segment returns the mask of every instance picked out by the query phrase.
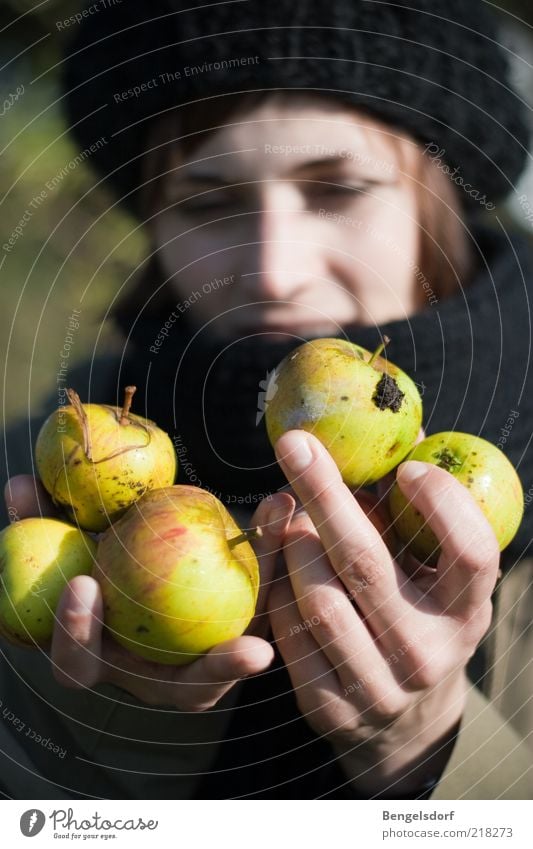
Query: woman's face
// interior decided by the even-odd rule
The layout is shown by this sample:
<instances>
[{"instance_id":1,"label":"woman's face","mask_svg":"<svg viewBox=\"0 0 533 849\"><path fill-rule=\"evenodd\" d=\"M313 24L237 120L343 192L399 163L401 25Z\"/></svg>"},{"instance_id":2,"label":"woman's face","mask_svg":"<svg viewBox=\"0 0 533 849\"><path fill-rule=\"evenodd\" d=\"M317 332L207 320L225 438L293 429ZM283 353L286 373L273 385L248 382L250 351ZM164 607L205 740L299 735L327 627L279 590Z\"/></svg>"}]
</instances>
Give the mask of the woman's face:
<instances>
[{"instance_id":1,"label":"woman's face","mask_svg":"<svg viewBox=\"0 0 533 849\"><path fill-rule=\"evenodd\" d=\"M215 334L230 338L258 332L287 333L305 336L331 335L347 324L374 325L411 316L421 302L417 274L419 234L413 166L421 149L404 137L395 145L386 127L339 104L292 97L289 102L272 98L243 115L230 119L232 124L214 132L185 160L177 148L171 153L170 172L162 179L163 193L152 227L165 277L171 278L176 298L176 317L188 310L197 325L216 319L210 327Z\"/></svg>"}]
</instances>

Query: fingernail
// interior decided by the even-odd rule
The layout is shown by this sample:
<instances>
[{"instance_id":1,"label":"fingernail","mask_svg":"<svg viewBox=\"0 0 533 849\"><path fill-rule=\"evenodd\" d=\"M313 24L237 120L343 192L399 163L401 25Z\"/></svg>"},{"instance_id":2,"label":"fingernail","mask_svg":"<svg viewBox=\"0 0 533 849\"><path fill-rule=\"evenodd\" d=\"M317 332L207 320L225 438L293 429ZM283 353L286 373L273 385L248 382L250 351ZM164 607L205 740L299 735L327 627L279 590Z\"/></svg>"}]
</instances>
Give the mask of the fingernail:
<instances>
[{"instance_id":1,"label":"fingernail","mask_svg":"<svg viewBox=\"0 0 533 849\"><path fill-rule=\"evenodd\" d=\"M98 588L95 582L84 581L82 590L79 586L75 587L69 587L68 596L65 606L68 610L75 614L92 613L98 592Z\"/></svg>"},{"instance_id":2,"label":"fingernail","mask_svg":"<svg viewBox=\"0 0 533 849\"><path fill-rule=\"evenodd\" d=\"M287 524L288 514L288 509L281 507L272 509L270 513L267 528L269 533L275 536L281 536L284 532Z\"/></svg>"},{"instance_id":3,"label":"fingernail","mask_svg":"<svg viewBox=\"0 0 533 849\"><path fill-rule=\"evenodd\" d=\"M65 608L72 613L77 614L83 614L88 613L90 609L84 602L80 596L76 595L71 591L69 594L68 599L65 605Z\"/></svg>"},{"instance_id":4,"label":"fingernail","mask_svg":"<svg viewBox=\"0 0 533 849\"><path fill-rule=\"evenodd\" d=\"M276 536L282 536L285 532L288 523L292 514L294 506L294 500L286 496L282 496L276 500L283 502L272 505L268 515L266 528L270 534Z\"/></svg>"},{"instance_id":5,"label":"fingernail","mask_svg":"<svg viewBox=\"0 0 533 849\"><path fill-rule=\"evenodd\" d=\"M397 474L401 482L408 485L413 482L419 480L428 473L427 464L417 461L408 461L403 463L399 466Z\"/></svg>"},{"instance_id":6,"label":"fingernail","mask_svg":"<svg viewBox=\"0 0 533 849\"><path fill-rule=\"evenodd\" d=\"M313 460L313 456L309 445L303 436L298 436L293 439L293 444L289 451L283 456L279 458L287 467L291 472L300 473L306 470L311 464Z\"/></svg>"}]
</instances>

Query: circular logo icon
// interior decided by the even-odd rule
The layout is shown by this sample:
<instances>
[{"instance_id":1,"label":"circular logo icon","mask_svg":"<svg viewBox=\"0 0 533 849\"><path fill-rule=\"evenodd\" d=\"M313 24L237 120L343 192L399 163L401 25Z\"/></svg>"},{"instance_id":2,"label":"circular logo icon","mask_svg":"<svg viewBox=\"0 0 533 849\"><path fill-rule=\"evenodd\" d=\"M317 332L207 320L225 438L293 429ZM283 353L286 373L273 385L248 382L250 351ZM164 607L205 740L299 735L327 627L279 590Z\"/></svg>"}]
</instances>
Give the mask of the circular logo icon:
<instances>
[{"instance_id":1,"label":"circular logo icon","mask_svg":"<svg viewBox=\"0 0 533 849\"><path fill-rule=\"evenodd\" d=\"M20 819L20 828L23 835L27 837L32 837L37 835L41 831L45 824L46 819L45 815L41 810L35 809L30 809L23 813Z\"/></svg>"}]
</instances>

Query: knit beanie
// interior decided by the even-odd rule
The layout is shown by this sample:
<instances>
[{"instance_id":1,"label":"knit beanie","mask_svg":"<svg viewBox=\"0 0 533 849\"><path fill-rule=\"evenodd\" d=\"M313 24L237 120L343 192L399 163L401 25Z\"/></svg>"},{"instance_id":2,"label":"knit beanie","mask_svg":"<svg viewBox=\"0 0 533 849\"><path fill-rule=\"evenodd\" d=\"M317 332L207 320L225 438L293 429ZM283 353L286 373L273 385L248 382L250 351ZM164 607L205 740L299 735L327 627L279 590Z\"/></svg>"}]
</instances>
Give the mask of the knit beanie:
<instances>
[{"instance_id":1,"label":"knit beanie","mask_svg":"<svg viewBox=\"0 0 533 849\"><path fill-rule=\"evenodd\" d=\"M230 0L216 3L172 0L107 0L89 5L76 17L63 68L64 102L71 131L103 178L109 181L126 203L135 208L147 135L156 118L192 102L204 101L207 113L212 99L234 93L294 91L340 99L411 134L474 189L460 194L465 204L484 195L491 203L511 191L527 156L528 138L523 103L510 84L506 54L498 40L496 22L483 0L280 0Z\"/></svg>"}]
</instances>

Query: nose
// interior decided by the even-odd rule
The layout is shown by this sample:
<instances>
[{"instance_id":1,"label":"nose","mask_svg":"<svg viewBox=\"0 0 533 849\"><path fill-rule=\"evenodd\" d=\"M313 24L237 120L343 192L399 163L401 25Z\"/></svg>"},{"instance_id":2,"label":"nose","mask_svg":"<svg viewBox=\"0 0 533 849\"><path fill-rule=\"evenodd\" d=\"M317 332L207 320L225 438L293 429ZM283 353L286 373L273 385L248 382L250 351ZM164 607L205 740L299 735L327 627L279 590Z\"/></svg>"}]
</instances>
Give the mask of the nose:
<instances>
[{"instance_id":1,"label":"nose","mask_svg":"<svg viewBox=\"0 0 533 849\"><path fill-rule=\"evenodd\" d=\"M313 242L311 217L305 210L297 190L288 184L280 183L265 183L261 189L258 213L253 217L255 224L247 271L243 271L243 281L250 295L254 295L256 300L286 300L297 299L299 295L320 272L319 246Z\"/></svg>"}]
</instances>

